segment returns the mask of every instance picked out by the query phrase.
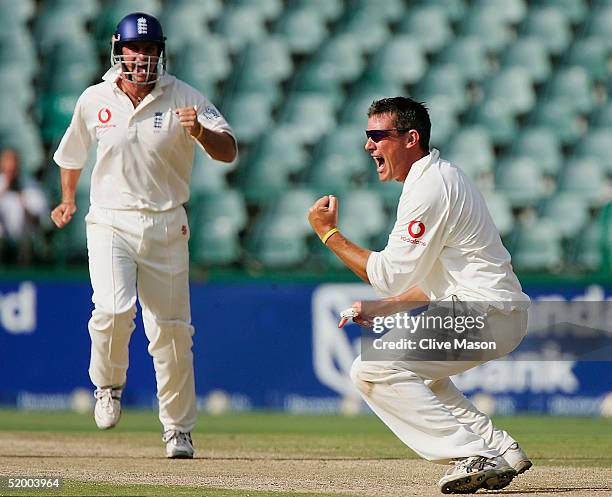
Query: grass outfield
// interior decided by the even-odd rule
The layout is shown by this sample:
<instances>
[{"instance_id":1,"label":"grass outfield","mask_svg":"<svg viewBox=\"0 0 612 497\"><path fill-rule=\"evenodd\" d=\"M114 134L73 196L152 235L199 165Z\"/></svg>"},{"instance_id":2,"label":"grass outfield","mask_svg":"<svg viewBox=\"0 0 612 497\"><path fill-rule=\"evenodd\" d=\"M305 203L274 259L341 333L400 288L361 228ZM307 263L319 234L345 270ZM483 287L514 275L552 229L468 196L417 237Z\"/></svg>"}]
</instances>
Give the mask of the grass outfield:
<instances>
[{"instance_id":1,"label":"grass outfield","mask_svg":"<svg viewBox=\"0 0 612 497\"><path fill-rule=\"evenodd\" d=\"M344 495L367 495L362 493L350 493L351 487L331 488L329 492L301 492L284 488L259 491L270 486L262 482L245 491L235 489L233 482L251 469L254 482L260 474L270 474L273 481L276 469L287 472L279 475L279 481L287 476L286 488L300 487L290 477L299 474L300 466L312 464L327 466L336 464L343 469L353 466L380 464L401 465L416 457L374 416L343 417L333 416L296 416L268 413L235 414L217 417L201 416L193 436L201 468L195 466L196 460L175 465L188 477L193 477L194 484L183 483L179 486L168 480L170 485L145 478L134 470L140 460L146 461L143 473L156 476L155 468L167 468L168 462L163 457L159 423L154 412L126 410L119 425L113 430L102 432L96 429L91 415L57 412L24 412L0 409L0 475L63 475L67 480L64 488L58 491L36 491L35 495L190 496L216 497L227 496L278 497L308 495L312 497L340 492ZM520 442L534 460L537 467L565 467L612 468L612 419L586 418L512 417L496 419L496 424L510 432ZM101 466L122 460L133 473L134 481L105 482L103 478L92 478L92 470L87 465L97 458ZM228 487L202 484L196 479L216 472L222 473L225 478L217 481L232 483ZM7 489L0 489L0 495L29 495L23 492L7 493ZM419 468L438 467L415 461ZM590 488L591 494L605 488ZM379 495L376 490L369 495Z\"/></svg>"}]
</instances>

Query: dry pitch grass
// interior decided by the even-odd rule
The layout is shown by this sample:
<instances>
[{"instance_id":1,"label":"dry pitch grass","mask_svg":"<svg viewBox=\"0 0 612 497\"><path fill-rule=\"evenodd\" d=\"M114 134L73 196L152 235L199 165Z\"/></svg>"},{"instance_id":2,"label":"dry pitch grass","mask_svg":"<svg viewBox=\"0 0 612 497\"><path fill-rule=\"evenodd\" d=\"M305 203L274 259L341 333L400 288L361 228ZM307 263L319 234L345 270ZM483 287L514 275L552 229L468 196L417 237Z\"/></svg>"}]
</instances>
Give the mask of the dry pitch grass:
<instances>
[{"instance_id":1,"label":"dry pitch grass","mask_svg":"<svg viewBox=\"0 0 612 497\"><path fill-rule=\"evenodd\" d=\"M70 414L20 415L14 412L0 411L0 475L32 475L60 476L71 481L113 485L97 495L125 495L128 488L135 495L261 495L293 495L297 493L363 496L441 496L436 484L445 467L415 459L373 416L348 419L328 417L296 417L259 414L202 419L194 438L198 451L194 460L166 460L152 413L127 413L119 428L106 432L93 431L90 418ZM510 428L534 457L536 466L505 489L491 494L542 496L612 496L612 423L606 420L533 418L500 420L501 425ZM222 494L210 489L228 489L237 491ZM17 492L10 493L0 491L0 495L25 495ZM126 487L135 484L153 485L148 487ZM94 495L88 485L86 495ZM46 495L63 495L61 491Z\"/></svg>"}]
</instances>

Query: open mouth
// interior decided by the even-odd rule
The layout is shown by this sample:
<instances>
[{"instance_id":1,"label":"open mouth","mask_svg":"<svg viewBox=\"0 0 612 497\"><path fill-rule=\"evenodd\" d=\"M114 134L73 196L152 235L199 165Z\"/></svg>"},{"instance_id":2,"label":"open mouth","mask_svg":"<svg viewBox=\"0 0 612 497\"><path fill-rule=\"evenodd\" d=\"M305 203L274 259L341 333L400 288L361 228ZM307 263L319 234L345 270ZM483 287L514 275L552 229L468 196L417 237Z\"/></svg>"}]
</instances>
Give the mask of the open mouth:
<instances>
[{"instance_id":1,"label":"open mouth","mask_svg":"<svg viewBox=\"0 0 612 497\"><path fill-rule=\"evenodd\" d=\"M385 161L383 157L381 156L372 156L376 164L377 168L376 168L378 173L380 173L384 171L384 167Z\"/></svg>"}]
</instances>

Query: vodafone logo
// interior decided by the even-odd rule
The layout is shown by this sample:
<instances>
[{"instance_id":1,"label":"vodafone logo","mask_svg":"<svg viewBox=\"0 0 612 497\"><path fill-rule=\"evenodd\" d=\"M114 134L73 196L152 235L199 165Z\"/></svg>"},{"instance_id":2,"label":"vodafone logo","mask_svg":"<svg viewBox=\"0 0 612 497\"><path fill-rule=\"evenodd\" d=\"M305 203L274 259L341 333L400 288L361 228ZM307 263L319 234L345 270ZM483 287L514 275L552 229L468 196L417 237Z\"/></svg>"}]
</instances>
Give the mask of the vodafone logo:
<instances>
[{"instance_id":1,"label":"vodafone logo","mask_svg":"<svg viewBox=\"0 0 612 497\"><path fill-rule=\"evenodd\" d=\"M415 220L414 220L409 223L408 228L408 232L413 238L417 239L423 236L426 230L425 226L422 222Z\"/></svg>"},{"instance_id":2,"label":"vodafone logo","mask_svg":"<svg viewBox=\"0 0 612 497\"><path fill-rule=\"evenodd\" d=\"M101 108L98 113L98 118L100 122L100 123L105 124L109 122L111 118L111 113L109 109L107 108Z\"/></svg>"}]
</instances>

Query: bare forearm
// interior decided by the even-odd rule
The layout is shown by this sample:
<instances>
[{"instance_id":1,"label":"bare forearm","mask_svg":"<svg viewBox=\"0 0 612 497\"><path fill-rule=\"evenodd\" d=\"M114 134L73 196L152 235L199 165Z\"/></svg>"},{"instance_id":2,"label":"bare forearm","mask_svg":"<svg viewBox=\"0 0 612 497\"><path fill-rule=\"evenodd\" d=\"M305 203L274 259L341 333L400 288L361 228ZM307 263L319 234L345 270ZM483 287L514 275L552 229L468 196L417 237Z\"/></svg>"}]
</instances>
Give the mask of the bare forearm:
<instances>
[{"instance_id":1,"label":"bare forearm","mask_svg":"<svg viewBox=\"0 0 612 497\"><path fill-rule=\"evenodd\" d=\"M223 132L216 131L205 128L203 132L198 140L213 159L225 162L231 162L235 159L237 152L236 142L230 134Z\"/></svg>"},{"instance_id":2,"label":"bare forearm","mask_svg":"<svg viewBox=\"0 0 612 497\"><path fill-rule=\"evenodd\" d=\"M363 248L350 241L339 232L333 235L327 242L327 247L333 251L351 271L352 271L360 278L368 284L369 280L367 273L367 262L370 255L371 251Z\"/></svg>"},{"instance_id":3,"label":"bare forearm","mask_svg":"<svg viewBox=\"0 0 612 497\"><path fill-rule=\"evenodd\" d=\"M76 187L81 173L81 169L71 169L61 168L60 174L61 184L62 203L75 203Z\"/></svg>"}]
</instances>

